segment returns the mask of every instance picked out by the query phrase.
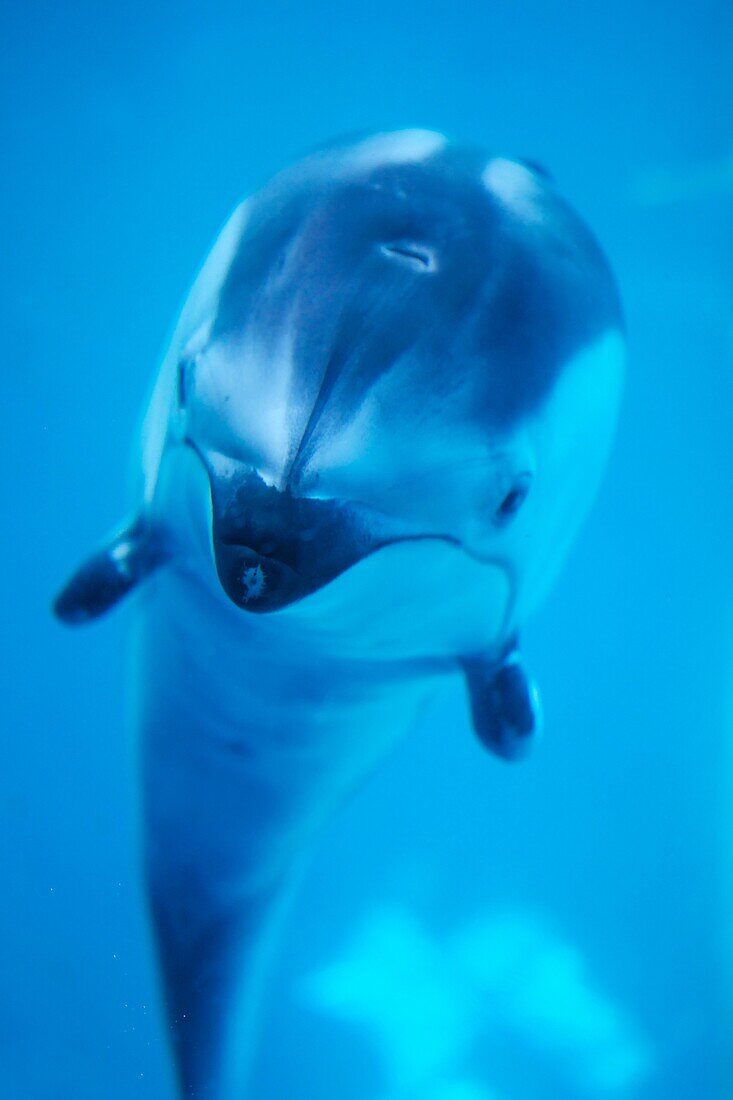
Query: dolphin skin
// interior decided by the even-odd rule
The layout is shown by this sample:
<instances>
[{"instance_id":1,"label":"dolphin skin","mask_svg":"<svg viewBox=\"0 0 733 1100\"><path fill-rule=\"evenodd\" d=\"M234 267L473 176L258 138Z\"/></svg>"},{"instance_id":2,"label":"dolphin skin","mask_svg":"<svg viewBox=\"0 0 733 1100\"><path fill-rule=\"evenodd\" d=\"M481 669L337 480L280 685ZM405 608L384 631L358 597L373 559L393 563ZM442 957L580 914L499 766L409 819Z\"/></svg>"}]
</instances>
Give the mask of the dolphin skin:
<instances>
[{"instance_id":1,"label":"dolphin skin","mask_svg":"<svg viewBox=\"0 0 733 1100\"><path fill-rule=\"evenodd\" d=\"M91 621L135 588L135 709L143 759L145 870L180 1095L201 1100L241 1100L246 1094L259 996L280 919L320 827L413 723L425 699L449 676L464 677L476 734L491 751L509 760L523 756L539 726L539 695L520 658L518 630L547 591L594 496L606 461L617 415L624 361L623 322L614 280L598 244L543 171L527 162L452 143L436 132L416 130L373 135L321 149L277 176L234 211L196 279L161 367L136 453L140 473L130 518L73 576L54 606L63 622Z\"/></svg>"}]
</instances>

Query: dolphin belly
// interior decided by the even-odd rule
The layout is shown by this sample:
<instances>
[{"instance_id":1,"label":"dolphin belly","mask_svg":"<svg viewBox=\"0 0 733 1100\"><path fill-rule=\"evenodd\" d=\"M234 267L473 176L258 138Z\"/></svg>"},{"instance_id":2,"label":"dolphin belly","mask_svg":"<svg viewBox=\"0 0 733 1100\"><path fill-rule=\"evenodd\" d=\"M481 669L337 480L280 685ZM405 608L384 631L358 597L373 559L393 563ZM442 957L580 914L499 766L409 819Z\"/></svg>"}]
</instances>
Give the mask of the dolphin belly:
<instances>
[{"instance_id":1,"label":"dolphin belly","mask_svg":"<svg viewBox=\"0 0 733 1100\"><path fill-rule=\"evenodd\" d=\"M406 731L437 680L421 671L397 676L382 665L347 669L346 663L308 656L288 645L266 620L253 616L243 640L240 622L195 579L171 568L151 580L137 631L137 721L142 739L143 797L146 875L169 1022L183 1096L203 1100L241 1100L246 1084L263 972L279 922L318 831L337 806Z\"/></svg>"}]
</instances>

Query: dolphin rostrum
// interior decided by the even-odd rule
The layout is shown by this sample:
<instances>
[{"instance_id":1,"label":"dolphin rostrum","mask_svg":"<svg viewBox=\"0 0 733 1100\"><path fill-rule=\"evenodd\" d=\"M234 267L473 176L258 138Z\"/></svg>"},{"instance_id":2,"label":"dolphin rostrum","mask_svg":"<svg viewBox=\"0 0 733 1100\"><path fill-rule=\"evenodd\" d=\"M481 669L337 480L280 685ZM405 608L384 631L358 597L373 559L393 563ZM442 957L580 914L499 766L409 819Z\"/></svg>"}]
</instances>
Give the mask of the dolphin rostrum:
<instances>
[{"instance_id":1,"label":"dolphin rostrum","mask_svg":"<svg viewBox=\"0 0 733 1100\"><path fill-rule=\"evenodd\" d=\"M136 586L136 711L143 756L146 876L181 1095L202 1100L242 1100L259 991L279 917L318 828L413 722L423 701L447 675L464 676L476 733L487 747L506 759L522 756L540 722L537 690L522 664L517 631L548 589L597 488L616 420L624 358L623 324L615 283L598 244L546 174L531 163L453 144L438 133L417 130L380 134L322 149L279 175L234 211L192 287L158 377L138 448L139 484L130 519L71 579L54 606L62 621L79 624L100 615Z\"/></svg>"}]
</instances>

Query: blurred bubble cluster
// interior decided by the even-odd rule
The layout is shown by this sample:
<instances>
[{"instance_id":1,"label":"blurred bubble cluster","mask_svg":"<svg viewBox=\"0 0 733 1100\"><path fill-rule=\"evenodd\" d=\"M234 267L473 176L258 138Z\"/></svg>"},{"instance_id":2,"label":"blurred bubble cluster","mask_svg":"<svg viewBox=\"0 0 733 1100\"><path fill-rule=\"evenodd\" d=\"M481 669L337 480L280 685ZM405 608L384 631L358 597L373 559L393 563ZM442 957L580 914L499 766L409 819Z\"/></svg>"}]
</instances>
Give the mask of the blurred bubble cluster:
<instances>
[{"instance_id":1,"label":"blurred bubble cluster","mask_svg":"<svg viewBox=\"0 0 733 1100\"><path fill-rule=\"evenodd\" d=\"M487 1035L510 1035L516 1044L551 1062L555 1073L585 1096L631 1096L650 1073L653 1061L650 1046L630 1017L597 987L580 950L550 930L540 918L521 912L490 913L439 936L429 934L414 913L396 906L376 909L364 918L343 953L305 980L304 993L311 1006L363 1028L377 1049L388 1086L384 1100L497 1100L497 1095L468 1073Z\"/></svg>"}]
</instances>

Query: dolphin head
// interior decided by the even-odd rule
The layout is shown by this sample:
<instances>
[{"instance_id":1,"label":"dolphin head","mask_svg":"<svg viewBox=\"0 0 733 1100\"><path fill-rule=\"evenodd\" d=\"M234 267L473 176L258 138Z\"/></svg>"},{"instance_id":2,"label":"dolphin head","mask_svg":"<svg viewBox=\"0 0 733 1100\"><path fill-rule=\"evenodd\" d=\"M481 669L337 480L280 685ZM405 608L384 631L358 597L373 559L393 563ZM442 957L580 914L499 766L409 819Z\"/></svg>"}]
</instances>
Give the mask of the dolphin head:
<instances>
[{"instance_id":1,"label":"dolphin head","mask_svg":"<svg viewBox=\"0 0 733 1100\"><path fill-rule=\"evenodd\" d=\"M192 449L208 473L211 496L211 541L219 582L228 599L245 613L332 614L352 591L366 619L387 612L405 625L417 606L421 651L469 650L501 645L547 589L597 488L616 417L623 361L622 317L613 278L597 243L543 173L526 163L450 144L436 132L407 131L377 135L320 151L280 175L236 212L199 280L171 372L171 436Z\"/></svg>"}]
</instances>

